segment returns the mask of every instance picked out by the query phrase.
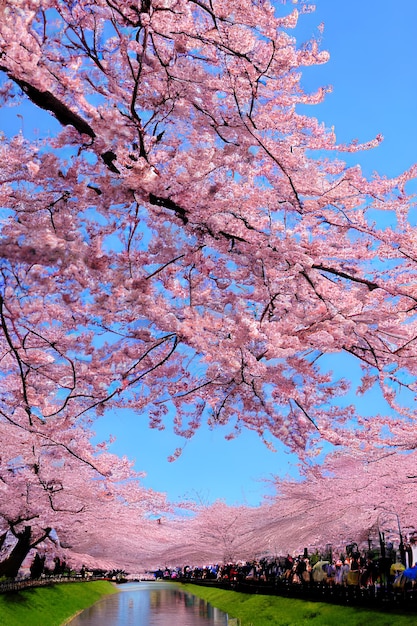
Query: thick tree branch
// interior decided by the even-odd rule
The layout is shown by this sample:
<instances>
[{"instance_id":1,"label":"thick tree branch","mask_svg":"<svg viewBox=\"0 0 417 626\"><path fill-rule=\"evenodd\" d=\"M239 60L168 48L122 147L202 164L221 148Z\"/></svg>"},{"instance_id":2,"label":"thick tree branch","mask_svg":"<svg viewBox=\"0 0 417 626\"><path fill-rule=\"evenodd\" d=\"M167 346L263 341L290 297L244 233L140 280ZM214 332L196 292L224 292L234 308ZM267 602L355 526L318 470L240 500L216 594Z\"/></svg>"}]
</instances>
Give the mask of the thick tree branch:
<instances>
[{"instance_id":1,"label":"thick tree branch","mask_svg":"<svg viewBox=\"0 0 417 626\"><path fill-rule=\"evenodd\" d=\"M73 111L64 103L55 96L50 91L42 91L27 82L12 75L6 66L0 66L0 70L5 71L10 79L17 84L33 103L40 108L51 112L63 126L71 125L81 134L85 134L94 139L96 136L90 125L79 115Z\"/></svg>"},{"instance_id":2,"label":"thick tree branch","mask_svg":"<svg viewBox=\"0 0 417 626\"><path fill-rule=\"evenodd\" d=\"M381 287L376 283L363 278L353 276L344 272L340 270L325 266L321 264L313 264L312 267L314 269L320 270L346 279L355 282L366 285L370 292Z\"/></svg>"},{"instance_id":3,"label":"thick tree branch","mask_svg":"<svg viewBox=\"0 0 417 626\"><path fill-rule=\"evenodd\" d=\"M175 212L175 213L184 224L188 223L187 211L169 198L164 198L157 196L150 192L149 196L149 200L152 205L159 206L166 208Z\"/></svg>"}]
</instances>

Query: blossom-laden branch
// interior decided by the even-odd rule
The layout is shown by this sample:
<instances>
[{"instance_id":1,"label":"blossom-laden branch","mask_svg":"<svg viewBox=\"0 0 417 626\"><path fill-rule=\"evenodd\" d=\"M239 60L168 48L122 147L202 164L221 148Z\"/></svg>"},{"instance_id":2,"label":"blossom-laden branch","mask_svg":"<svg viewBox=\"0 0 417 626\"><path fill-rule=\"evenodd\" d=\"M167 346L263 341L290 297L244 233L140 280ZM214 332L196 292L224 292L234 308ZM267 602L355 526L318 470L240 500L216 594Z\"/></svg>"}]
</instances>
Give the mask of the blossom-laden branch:
<instances>
[{"instance_id":1,"label":"blossom-laden branch","mask_svg":"<svg viewBox=\"0 0 417 626\"><path fill-rule=\"evenodd\" d=\"M167 415L174 415L174 429L188 439L205 422L227 426L230 439L245 426L271 445L276 437L305 459L320 450L321 440L336 444L414 447L415 413L411 402L400 403L398 391L414 394L417 374L416 259L415 230L407 214L412 205L405 186L416 173L415 167L393 180L376 176L368 181L357 167L348 167L336 157L341 149L355 152L360 145L337 146L334 134L315 119L298 114L299 104L322 102L326 89L306 94L300 86L300 68L328 60L316 40L298 48L287 30L297 25L298 13L253 0L214 2L179 0L146 0L135 6L123 0L99 0L92 5L46 0L37 8L6 0L0 10L0 63L2 104L7 107L17 97L55 117L61 127L45 139L5 138L1 145L0 205L4 210L0 246L0 357L3 395L0 400L0 423L25 440L27 475L39 482L34 455L58 455L64 465L84 461L87 472L99 468L93 451L83 454L80 445L97 417L107 410L130 409L149 416L151 426L162 429ZM396 417L375 415L372 430L364 426L366 418L342 400L349 389L362 393L377 386ZM361 381L347 370L343 378L321 367L326 356L347 354L364 368ZM381 229L373 220L377 212L395 213L396 227ZM57 501L67 489L55 491L47 510L85 510ZM325 161L310 156L324 151L336 156ZM365 149L378 145L379 138L361 145Z\"/></svg>"}]
</instances>

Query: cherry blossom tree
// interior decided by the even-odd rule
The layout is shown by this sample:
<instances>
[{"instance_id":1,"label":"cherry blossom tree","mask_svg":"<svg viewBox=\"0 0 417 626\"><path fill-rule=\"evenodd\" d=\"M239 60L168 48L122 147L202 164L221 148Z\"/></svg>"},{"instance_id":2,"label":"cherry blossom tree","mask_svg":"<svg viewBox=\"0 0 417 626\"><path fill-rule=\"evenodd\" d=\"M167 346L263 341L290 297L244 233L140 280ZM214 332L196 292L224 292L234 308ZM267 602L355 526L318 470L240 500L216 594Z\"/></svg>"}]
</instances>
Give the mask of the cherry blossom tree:
<instances>
[{"instance_id":1,"label":"cherry blossom tree","mask_svg":"<svg viewBox=\"0 0 417 626\"><path fill-rule=\"evenodd\" d=\"M360 454L332 453L321 466L316 466L306 470L303 481L276 481L277 496L269 504L265 503L257 513L258 523L253 532L259 543L281 553L287 550L302 553L303 547L323 549L328 542L338 550L344 552L348 543L355 542L367 549L370 540L376 548L379 544L379 532L383 532L399 548L400 541L415 533L414 497L416 478L416 452L399 453L375 450Z\"/></svg>"},{"instance_id":2,"label":"cherry blossom tree","mask_svg":"<svg viewBox=\"0 0 417 626\"><path fill-rule=\"evenodd\" d=\"M83 516L78 516L71 525L62 524L59 535L61 544L70 551L67 558L70 562L77 559L77 554L88 554L91 559L112 561L120 568L136 572L161 564L160 556L165 546L175 544L184 528L181 523L184 518L185 509L192 510L192 506L185 507L184 503L169 503L165 495L143 487L135 481L131 480L127 483L117 484L107 484L108 490L101 489L98 502L86 494L84 498L85 507Z\"/></svg>"},{"instance_id":3,"label":"cherry blossom tree","mask_svg":"<svg viewBox=\"0 0 417 626\"><path fill-rule=\"evenodd\" d=\"M171 509L164 496L143 487L140 480L141 476L132 470L132 463L109 453L100 445L99 449L93 447L89 440L91 432L72 428L70 433L62 433L59 442L47 436L46 429L37 432L33 429L12 428L10 424L1 424L2 455L0 461L0 532L3 538L3 549L0 558L0 575L12 578L16 576L22 563L30 551L38 546L53 556L61 556L64 547L83 547L87 536L92 537L102 534L107 537L108 548L122 564L127 555L114 545L119 534L122 539L126 530L130 532L135 542L144 541L146 527L151 525L152 516L170 513ZM89 546L92 557L97 549L97 542L90 540ZM124 529L118 533L115 528Z\"/></svg>"},{"instance_id":4,"label":"cherry blossom tree","mask_svg":"<svg viewBox=\"0 0 417 626\"><path fill-rule=\"evenodd\" d=\"M243 1L152 0L132 5L123 1L3 3L0 31L0 68L3 74L2 96L5 107L20 97L55 116L63 129L45 142L16 137L4 141L1 204L8 213L2 228L3 282L1 308L4 375L9 391L2 410L8 417L20 406L29 425L35 412L64 419L92 418L106 406L129 406L149 415L152 427L163 428L165 416L174 414L175 432L190 438L204 418L211 424L230 424L231 438L244 426L257 431L262 438L277 437L300 452L319 439L354 444L367 437L367 426L351 407L341 407L334 399L346 393L352 381L338 379L320 368L321 354L343 352L354 356L364 367L358 392L377 384L399 418L375 420L379 440L388 421L386 443L413 446L414 410L396 403L396 390L407 387L414 394L414 234L407 217L411 204L404 188L414 169L392 181L376 176L368 182L358 167L348 168L339 160L310 154L374 147L380 138L363 145L338 146L333 132L297 111L297 104L321 102L326 89L308 95L300 88L300 68L328 60L314 39L298 48L289 33L299 17L267 2ZM381 230L370 220L377 210L395 213L398 228ZM359 427L352 436L352 418Z\"/></svg>"},{"instance_id":5,"label":"cherry blossom tree","mask_svg":"<svg viewBox=\"0 0 417 626\"><path fill-rule=\"evenodd\" d=\"M254 544L253 533L256 523L256 513L258 509L243 505L237 506L228 505L221 500L210 504L200 503L194 507L193 514L181 520L173 520L167 542L159 556L159 564L166 563L182 566L221 563L231 563L241 559L250 559L259 552L259 543ZM153 558L157 557L158 553L154 553Z\"/></svg>"},{"instance_id":6,"label":"cherry blossom tree","mask_svg":"<svg viewBox=\"0 0 417 626\"><path fill-rule=\"evenodd\" d=\"M371 450L366 453L351 454L336 452L328 456L322 466L313 466L305 470L301 481L276 479L276 494L257 507L233 507L221 502L198 507L197 514L188 520L175 523L177 535L170 533L170 545L165 546L156 564L167 563L179 565L251 560L260 556L274 557L303 554L305 547L311 554L318 550L324 552L328 544L332 545L335 554L345 553L347 544L357 543L364 552L370 547L380 548L380 532L387 542L392 542L399 558L401 546L416 534L414 497L417 477L415 451L404 453ZM158 559L158 553L154 552L154 558Z\"/></svg>"}]
</instances>

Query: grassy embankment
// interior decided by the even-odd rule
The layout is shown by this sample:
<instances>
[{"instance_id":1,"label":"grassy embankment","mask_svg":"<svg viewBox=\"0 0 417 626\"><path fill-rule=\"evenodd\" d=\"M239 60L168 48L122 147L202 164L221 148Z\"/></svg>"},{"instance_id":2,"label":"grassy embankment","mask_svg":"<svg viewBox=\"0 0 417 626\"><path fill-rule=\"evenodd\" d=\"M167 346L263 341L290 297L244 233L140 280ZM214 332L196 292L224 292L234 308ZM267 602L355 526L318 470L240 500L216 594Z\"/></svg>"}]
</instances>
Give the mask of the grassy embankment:
<instances>
[{"instance_id":1,"label":"grassy embankment","mask_svg":"<svg viewBox=\"0 0 417 626\"><path fill-rule=\"evenodd\" d=\"M334 626L338 624L345 626L404 626L417 624L417 616L413 614L374 611L356 607L347 607L280 597L254 594L247 594L188 584L182 584L182 589L208 601L212 605L227 613L231 617L240 618L240 626L299 626L303 625L314 626Z\"/></svg>"},{"instance_id":2,"label":"grassy embankment","mask_svg":"<svg viewBox=\"0 0 417 626\"><path fill-rule=\"evenodd\" d=\"M206 600L232 617L239 618L241 626L332 626L339 624L346 626L397 626L416 625L417 615L388 612L384 613L353 607L345 607L317 602L311 602L272 596L252 595L188 584L180 588ZM0 595L0 626L62 626L75 614L93 604L106 594L117 593L117 589L110 582L99 581L88 583L69 583L47 587L36 588Z\"/></svg>"},{"instance_id":3,"label":"grassy embankment","mask_svg":"<svg viewBox=\"0 0 417 626\"><path fill-rule=\"evenodd\" d=\"M5 593L0 595L0 626L60 626L64 624L72 617L82 610L92 605L102 597L109 594L117 593L117 589L108 581L96 581L85 583L72 583L58 584L46 587L30 588L16 592Z\"/></svg>"}]
</instances>

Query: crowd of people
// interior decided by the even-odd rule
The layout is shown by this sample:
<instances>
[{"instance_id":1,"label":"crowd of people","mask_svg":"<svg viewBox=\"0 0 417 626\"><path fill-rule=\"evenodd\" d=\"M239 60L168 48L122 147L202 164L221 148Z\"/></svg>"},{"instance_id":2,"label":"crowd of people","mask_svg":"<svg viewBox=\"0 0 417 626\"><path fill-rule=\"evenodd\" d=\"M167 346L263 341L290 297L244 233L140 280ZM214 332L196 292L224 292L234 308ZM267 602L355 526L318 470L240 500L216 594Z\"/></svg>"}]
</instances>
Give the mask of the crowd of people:
<instances>
[{"instance_id":1,"label":"crowd of people","mask_svg":"<svg viewBox=\"0 0 417 626\"><path fill-rule=\"evenodd\" d=\"M395 554L381 556L370 551L361 554L358 550L353 550L347 555L341 554L336 560L329 555L322 556L318 554L267 558L251 561L209 565L194 567L190 566L160 569L153 573L156 579L174 579L186 582L224 587L249 592L273 593L309 597L320 595L323 599L355 601L386 600L390 598L397 601L417 599L417 564L407 568Z\"/></svg>"}]
</instances>

